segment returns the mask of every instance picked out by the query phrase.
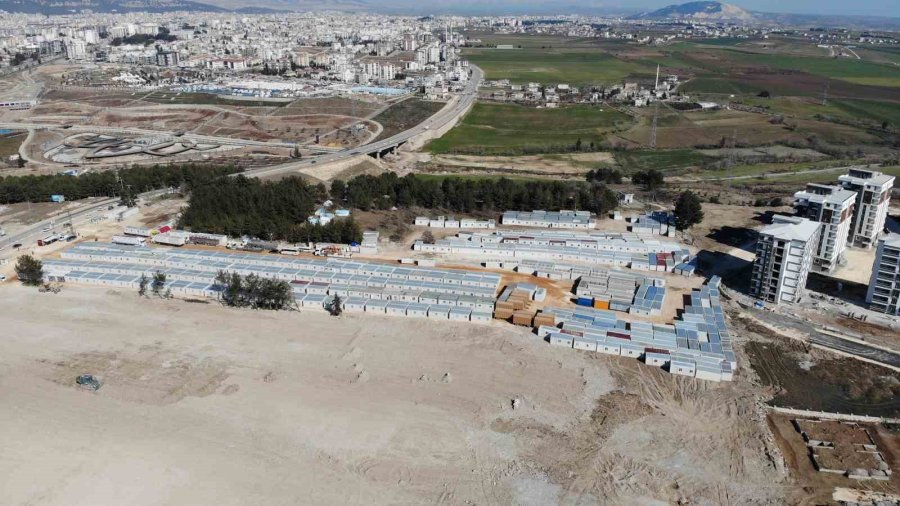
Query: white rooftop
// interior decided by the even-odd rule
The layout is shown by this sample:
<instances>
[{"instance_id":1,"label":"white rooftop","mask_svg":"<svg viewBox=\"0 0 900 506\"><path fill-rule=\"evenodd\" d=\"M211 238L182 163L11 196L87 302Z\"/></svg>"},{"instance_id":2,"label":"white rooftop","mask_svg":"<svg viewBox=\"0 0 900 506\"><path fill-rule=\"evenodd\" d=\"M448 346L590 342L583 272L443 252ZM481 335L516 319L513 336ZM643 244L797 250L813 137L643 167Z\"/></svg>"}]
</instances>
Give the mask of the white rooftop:
<instances>
[{"instance_id":1,"label":"white rooftop","mask_svg":"<svg viewBox=\"0 0 900 506\"><path fill-rule=\"evenodd\" d=\"M773 224L765 226L759 231L760 235L768 235L783 240L810 241L819 230L820 224L803 218L776 216Z\"/></svg>"}]
</instances>

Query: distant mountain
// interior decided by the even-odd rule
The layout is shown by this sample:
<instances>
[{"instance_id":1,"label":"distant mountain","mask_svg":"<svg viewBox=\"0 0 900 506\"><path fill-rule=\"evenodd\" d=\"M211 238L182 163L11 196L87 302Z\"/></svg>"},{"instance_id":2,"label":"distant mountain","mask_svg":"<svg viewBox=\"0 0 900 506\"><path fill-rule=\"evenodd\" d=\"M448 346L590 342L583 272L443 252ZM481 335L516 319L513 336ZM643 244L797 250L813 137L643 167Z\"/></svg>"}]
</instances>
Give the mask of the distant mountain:
<instances>
[{"instance_id":1,"label":"distant mountain","mask_svg":"<svg viewBox=\"0 0 900 506\"><path fill-rule=\"evenodd\" d=\"M639 14L629 17L633 19L661 20L674 19L688 19L708 21L743 21L748 22L756 19L753 14L735 5L711 1L697 1L681 4L675 4L653 11Z\"/></svg>"},{"instance_id":2,"label":"distant mountain","mask_svg":"<svg viewBox=\"0 0 900 506\"><path fill-rule=\"evenodd\" d=\"M225 9L211 5L190 0L0 0L0 11L23 13L32 13L50 15L87 11L107 13L112 12L161 12L184 11L213 12L224 12Z\"/></svg>"},{"instance_id":3,"label":"distant mountain","mask_svg":"<svg viewBox=\"0 0 900 506\"><path fill-rule=\"evenodd\" d=\"M265 9L273 12L284 11L298 12L315 11L377 11L379 6L368 4L366 0L206 0L209 4L226 9L245 12L246 7L261 9Z\"/></svg>"}]
</instances>

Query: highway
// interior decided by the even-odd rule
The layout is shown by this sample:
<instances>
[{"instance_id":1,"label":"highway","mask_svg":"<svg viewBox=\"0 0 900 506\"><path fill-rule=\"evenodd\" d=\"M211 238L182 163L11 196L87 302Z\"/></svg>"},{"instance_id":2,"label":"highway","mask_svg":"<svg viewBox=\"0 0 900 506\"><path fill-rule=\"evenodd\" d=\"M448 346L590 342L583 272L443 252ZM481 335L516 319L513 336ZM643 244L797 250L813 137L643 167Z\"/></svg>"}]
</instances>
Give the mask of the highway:
<instances>
[{"instance_id":1,"label":"highway","mask_svg":"<svg viewBox=\"0 0 900 506\"><path fill-rule=\"evenodd\" d=\"M361 146L319 156L278 165L248 170L241 174L248 177L265 177L295 172L299 169L315 165L339 161L359 155L385 151L408 141L412 138L430 130L438 130L455 120L469 110L477 96L477 91L483 79L483 72L478 67L471 65L472 74L463 92L451 99L446 106L422 123L410 129L385 139Z\"/></svg>"}]
</instances>

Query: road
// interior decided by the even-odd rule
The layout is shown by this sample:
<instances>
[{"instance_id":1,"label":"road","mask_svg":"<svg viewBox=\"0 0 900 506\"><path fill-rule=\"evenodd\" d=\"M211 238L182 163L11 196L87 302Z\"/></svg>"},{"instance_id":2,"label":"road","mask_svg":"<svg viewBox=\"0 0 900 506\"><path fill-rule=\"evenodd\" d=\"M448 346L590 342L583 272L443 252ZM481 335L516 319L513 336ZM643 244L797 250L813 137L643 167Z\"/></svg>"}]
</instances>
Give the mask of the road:
<instances>
[{"instance_id":1,"label":"road","mask_svg":"<svg viewBox=\"0 0 900 506\"><path fill-rule=\"evenodd\" d=\"M269 176L294 172L299 169L321 163L326 163L343 160L354 156L384 151L403 143L429 130L438 130L467 112L477 97L477 91L483 79L482 69L471 65L472 74L463 92L450 100L447 105L424 122L410 129L383 140L357 147L344 149L330 148L319 146L305 146L306 149L322 152L322 155L263 168L247 170L242 174L248 177ZM208 143L239 146L292 148L296 146L295 142L260 141L186 133L181 137L199 143ZM67 129L71 132L88 133L105 133L115 135L123 134L155 136L168 134L162 131L136 128L112 127L88 125L72 125ZM23 129L36 130L61 128L60 124L16 122L0 122L0 129Z\"/></svg>"},{"instance_id":2,"label":"road","mask_svg":"<svg viewBox=\"0 0 900 506\"><path fill-rule=\"evenodd\" d=\"M724 292L730 298L739 302L741 306L755 318L777 328L792 330L801 334L809 336L808 342L829 349L863 359L895 368L900 368L900 354L866 344L849 337L843 338L836 332L825 333L809 321L799 318L790 311L790 306L783 307L775 306L768 310L753 307L754 299L735 290L726 288ZM789 334L781 333L786 336Z\"/></svg>"},{"instance_id":3,"label":"road","mask_svg":"<svg viewBox=\"0 0 900 506\"><path fill-rule=\"evenodd\" d=\"M360 155L384 151L406 142L416 136L431 130L438 130L455 120L468 111L477 96L477 91L483 79L483 72L478 67L470 65L472 75L463 92L455 97L443 108L424 122L410 129L388 138L365 145L319 156L314 158L300 160L278 165L248 170L241 174L248 177L264 177L295 172L299 169L315 165L338 161Z\"/></svg>"},{"instance_id":4,"label":"road","mask_svg":"<svg viewBox=\"0 0 900 506\"><path fill-rule=\"evenodd\" d=\"M876 168L878 165L864 166L858 166L835 167L815 169L809 169L798 171L794 171L752 174L747 175L692 179L678 179L677 183L695 183L715 181L733 181L762 178L763 179L776 179L780 177L784 177L800 175L808 175L841 171L846 172L852 169L861 169Z\"/></svg>"},{"instance_id":5,"label":"road","mask_svg":"<svg viewBox=\"0 0 900 506\"><path fill-rule=\"evenodd\" d=\"M18 242L25 247L33 248L37 239L50 233L43 231L45 227L55 225L58 232L62 223L71 222L77 230L78 225L87 221L92 214L98 211L105 211L110 205L117 206L120 199L116 197L103 199L92 203L84 207L71 211L62 211L48 218L30 225L27 228L0 238L0 256L9 256L18 252L11 247ZM144 199L151 198L164 193L169 190L156 190L139 195L139 198Z\"/></svg>"},{"instance_id":6,"label":"road","mask_svg":"<svg viewBox=\"0 0 900 506\"><path fill-rule=\"evenodd\" d=\"M298 145L294 142L260 141L186 133L181 137L199 143L205 143L259 147L279 147L292 148ZM71 125L66 131L77 133L92 133L116 135L124 134L150 136L171 135L171 132L156 130L136 128L98 126L94 125ZM31 130L54 129L60 129L63 125L48 123L14 122L4 122L0 124L1 129L27 129Z\"/></svg>"}]
</instances>

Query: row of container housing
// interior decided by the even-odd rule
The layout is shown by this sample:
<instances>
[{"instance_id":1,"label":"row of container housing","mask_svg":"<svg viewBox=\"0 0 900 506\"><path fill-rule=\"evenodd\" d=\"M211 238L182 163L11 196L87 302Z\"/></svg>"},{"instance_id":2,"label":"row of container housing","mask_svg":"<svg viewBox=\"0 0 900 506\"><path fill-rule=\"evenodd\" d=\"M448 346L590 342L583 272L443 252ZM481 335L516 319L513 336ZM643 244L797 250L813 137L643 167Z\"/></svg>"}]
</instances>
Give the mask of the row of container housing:
<instances>
[{"instance_id":1,"label":"row of container housing","mask_svg":"<svg viewBox=\"0 0 900 506\"><path fill-rule=\"evenodd\" d=\"M426 226L432 228L467 229L495 229L496 223L494 219L486 220L479 220L468 218L457 219L450 217L439 216L434 218L420 216L415 218L414 224L417 226Z\"/></svg>"},{"instance_id":2,"label":"row of container housing","mask_svg":"<svg viewBox=\"0 0 900 506\"><path fill-rule=\"evenodd\" d=\"M615 265L640 269L657 271L674 270L674 259L681 261L689 256L688 252L679 248L664 252L643 252L633 251L639 249L657 249L661 246L636 243L630 244L620 241L620 251L612 244L602 249L591 249L553 244L544 246L507 242L493 243L464 240L457 237L441 239L432 244L427 244L422 241L415 241L413 249L425 253L474 257L485 257L499 260L569 262L576 262ZM659 268L659 253L663 253L667 255ZM672 260L671 270L667 265Z\"/></svg>"},{"instance_id":3,"label":"row of container housing","mask_svg":"<svg viewBox=\"0 0 900 506\"><path fill-rule=\"evenodd\" d=\"M536 210L531 212L517 211L508 211L504 212L501 219L501 223L505 225L517 226L572 229L590 229L596 226L596 217L591 213L587 211L580 211L562 210L557 212L551 211Z\"/></svg>"}]
</instances>

